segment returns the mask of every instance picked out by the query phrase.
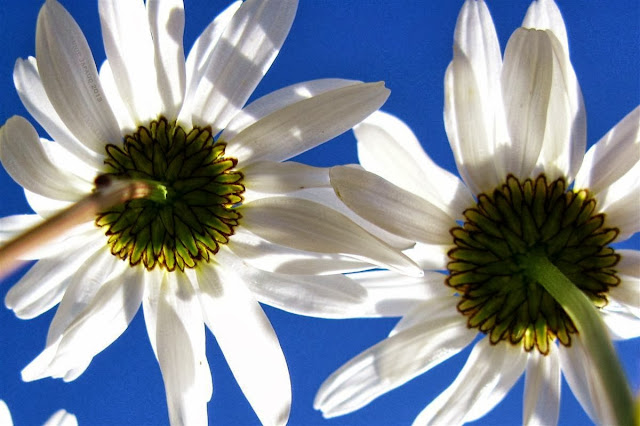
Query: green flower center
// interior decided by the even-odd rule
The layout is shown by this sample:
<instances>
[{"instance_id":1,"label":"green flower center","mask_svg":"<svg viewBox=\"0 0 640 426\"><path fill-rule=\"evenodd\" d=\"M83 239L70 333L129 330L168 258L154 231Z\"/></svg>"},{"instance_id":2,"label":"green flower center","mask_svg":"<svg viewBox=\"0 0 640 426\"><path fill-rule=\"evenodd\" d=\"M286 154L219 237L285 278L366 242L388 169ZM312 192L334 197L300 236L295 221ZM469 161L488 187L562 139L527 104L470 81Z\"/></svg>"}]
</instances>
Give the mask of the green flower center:
<instances>
[{"instance_id":1,"label":"green flower center","mask_svg":"<svg viewBox=\"0 0 640 426\"><path fill-rule=\"evenodd\" d=\"M447 284L455 289L460 295L458 310L467 317L468 326L488 334L493 345L503 340L522 345L527 352L535 347L543 354L548 354L549 346L555 338L568 347L571 342L571 334L576 333L576 328L564 310L541 285L524 272L527 254L542 253L598 307L607 305L607 290L620 282L614 268L620 258L610 246L619 233L618 229L605 227L605 215L596 213L596 201L585 190L575 191L567 189L566 181L561 179L548 183L544 175L521 182L511 174L505 183L490 195L480 194L477 199L477 205L466 210L464 225L451 230L455 246L449 253Z\"/></svg>"},{"instance_id":2,"label":"green flower center","mask_svg":"<svg viewBox=\"0 0 640 426\"><path fill-rule=\"evenodd\" d=\"M155 189L153 197L128 201L99 214L95 221L98 226L104 228L112 254L134 265L142 264L150 270L157 266L169 270L193 268L201 261L209 261L210 255L217 253L220 245L228 242L241 216L233 207L241 202L244 190L242 173L234 170L238 160L224 156L226 144L214 142L210 128L193 128L188 132L176 123L160 118L124 138L123 146L106 145L106 171L103 178L134 179L150 182Z\"/></svg>"}]
</instances>

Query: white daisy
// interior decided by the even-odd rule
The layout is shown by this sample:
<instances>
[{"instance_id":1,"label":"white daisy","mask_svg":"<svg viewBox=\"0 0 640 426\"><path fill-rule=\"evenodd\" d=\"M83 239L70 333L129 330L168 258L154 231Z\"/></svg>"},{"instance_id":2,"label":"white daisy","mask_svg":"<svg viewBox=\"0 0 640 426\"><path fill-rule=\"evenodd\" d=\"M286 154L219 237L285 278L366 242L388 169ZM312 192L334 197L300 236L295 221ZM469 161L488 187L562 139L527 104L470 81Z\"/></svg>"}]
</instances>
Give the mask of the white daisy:
<instances>
[{"instance_id":1,"label":"white daisy","mask_svg":"<svg viewBox=\"0 0 640 426\"><path fill-rule=\"evenodd\" d=\"M72 414L63 409L60 409L53 414L42 426L77 426L78 424L76 417ZM4 400L0 400L0 425L7 426L13 426L13 422L11 414Z\"/></svg>"},{"instance_id":2,"label":"white daisy","mask_svg":"<svg viewBox=\"0 0 640 426\"><path fill-rule=\"evenodd\" d=\"M586 412L597 422L616 423L614 412L582 338L567 313L525 268L535 256L549 260L597 306L614 339L631 339L640 335L640 251L612 249L611 244L628 238L640 229L640 108L631 112L586 153L585 111L579 86L569 60L566 30L557 6L550 0L532 2L521 28L512 35L502 60L494 26L484 1L468 0L461 10L455 32L454 57L445 76L445 125L461 179L436 165L423 151L418 140L403 122L385 113L376 113L355 128L360 162L367 171L354 167L337 167L331 171L331 182L342 200L360 216L400 236L417 241L412 254L427 271L422 278L403 277L388 271L356 273L350 276L369 290L370 305L367 316L403 316L388 338L353 358L323 382L314 404L327 418L349 413L428 370L471 344L480 332L485 335L474 346L464 368L452 384L423 410L414 422L418 424L460 424L480 418L498 404L522 374L526 371L523 424L557 424L562 373ZM613 397L627 402L624 387Z\"/></svg>"},{"instance_id":3,"label":"white daisy","mask_svg":"<svg viewBox=\"0 0 640 426\"><path fill-rule=\"evenodd\" d=\"M182 0L99 0L99 8L107 60L98 73L89 47L77 23L56 0L47 0L37 17L36 58L16 61L14 82L24 106L55 141L40 139L27 119L11 117L0 131L0 161L11 176L24 187L30 206L39 214L8 217L0 220L0 239L4 240L91 193L98 184L114 179L145 180L154 190L153 196L114 206L33 254L39 260L7 294L5 304L21 318L32 318L59 304L43 351L21 374L28 381L50 376L74 380L88 367L91 359L123 333L142 304L149 338L162 370L171 424L207 424L206 404L212 393L211 375L205 354L204 323L213 332L243 392L264 424L285 424L289 414L291 391L288 371L278 340L258 301L301 314L329 317L351 316L366 292L338 273L375 264L414 274L423 273L411 260L334 210L308 200L287 196L302 188L329 187L328 170L282 162L345 131L381 106L389 94L383 84L331 79L307 82L281 89L241 109L275 57L292 24L298 2L292 0L234 2L199 36L185 62L182 43L184 15ZM259 269L267 258L270 270Z\"/></svg>"}]
</instances>

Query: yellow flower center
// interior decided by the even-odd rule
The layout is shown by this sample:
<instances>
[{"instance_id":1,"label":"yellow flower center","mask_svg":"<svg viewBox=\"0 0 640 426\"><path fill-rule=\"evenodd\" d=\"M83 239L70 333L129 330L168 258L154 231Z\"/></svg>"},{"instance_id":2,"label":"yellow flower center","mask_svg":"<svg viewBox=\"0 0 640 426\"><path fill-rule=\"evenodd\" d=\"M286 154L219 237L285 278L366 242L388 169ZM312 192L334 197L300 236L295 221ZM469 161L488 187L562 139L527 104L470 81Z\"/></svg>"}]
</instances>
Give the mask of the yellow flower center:
<instances>
[{"instance_id":1,"label":"yellow flower center","mask_svg":"<svg viewBox=\"0 0 640 426\"><path fill-rule=\"evenodd\" d=\"M201 261L207 262L212 254L217 253L220 245L228 242L241 216L234 208L241 201L244 190L242 173L234 170L238 160L224 156L226 144L214 142L210 128L194 128L187 131L175 123L160 118L126 136L122 148L111 144L106 146L106 178L134 179L151 182L161 196L132 200L100 213L96 219L96 224L104 229L113 255L128 261L133 266L141 263L150 270L157 266L169 270L193 268Z\"/></svg>"},{"instance_id":2,"label":"yellow flower center","mask_svg":"<svg viewBox=\"0 0 640 426\"><path fill-rule=\"evenodd\" d=\"M460 295L458 310L467 317L468 326L488 334L493 345L503 340L522 345L527 352L535 347L544 355L555 338L565 345L571 345L571 334L576 333L576 328L564 310L539 283L527 276L522 266L528 254L541 252L581 290L598 308L607 305L607 290L620 282L615 270L619 257L610 246L619 233L618 229L606 227L604 214L596 212L596 200L585 190L569 191L565 180L561 179L548 183L544 175L522 182L510 174L505 183L490 194L480 194L477 199L477 205L464 211L465 223L451 230L455 246L449 253L447 285L455 288Z\"/></svg>"}]
</instances>

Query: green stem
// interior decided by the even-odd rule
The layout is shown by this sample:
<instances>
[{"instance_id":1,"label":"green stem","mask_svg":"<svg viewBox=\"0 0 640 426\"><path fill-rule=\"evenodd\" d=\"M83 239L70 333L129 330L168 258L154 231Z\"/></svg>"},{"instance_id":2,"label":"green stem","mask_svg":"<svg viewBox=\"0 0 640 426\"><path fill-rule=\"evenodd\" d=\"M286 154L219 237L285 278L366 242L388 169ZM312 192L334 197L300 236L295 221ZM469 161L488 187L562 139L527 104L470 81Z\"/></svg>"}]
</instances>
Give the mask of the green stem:
<instances>
[{"instance_id":1,"label":"green stem","mask_svg":"<svg viewBox=\"0 0 640 426\"><path fill-rule=\"evenodd\" d=\"M615 424L622 425L633 425L633 400L632 393L609 336L602 318L593 304L576 285L571 282L544 254L531 254L521 261L528 275L544 287L547 291L563 308L575 325L585 348L588 356L595 366L595 370L605 390L605 397L615 416Z\"/></svg>"}]
</instances>

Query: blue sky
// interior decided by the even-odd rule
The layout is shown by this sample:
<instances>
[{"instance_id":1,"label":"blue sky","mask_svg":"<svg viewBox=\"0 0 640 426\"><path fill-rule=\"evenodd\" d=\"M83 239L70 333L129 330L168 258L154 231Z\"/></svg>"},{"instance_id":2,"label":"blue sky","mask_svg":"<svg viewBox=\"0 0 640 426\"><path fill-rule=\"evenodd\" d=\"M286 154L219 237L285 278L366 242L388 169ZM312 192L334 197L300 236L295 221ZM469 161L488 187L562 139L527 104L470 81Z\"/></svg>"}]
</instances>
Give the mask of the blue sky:
<instances>
[{"instance_id":1,"label":"blue sky","mask_svg":"<svg viewBox=\"0 0 640 426\"><path fill-rule=\"evenodd\" d=\"M442 122L444 71L452 56L453 31L461 1L426 2L419 0L301 0L296 19L280 54L255 93L254 98L295 82L326 77L352 78L367 81L384 80L393 93L383 108L409 123L434 161L455 173L455 167ZM160 372L147 338L141 311L126 332L113 344L95 358L86 372L72 384L50 379L24 384L18 372L42 350L53 310L36 319L23 322L5 308L0 309L0 397L8 403L16 425L39 424L60 407L76 414L81 424L167 424L166 404ZM356 354L384 338L397 319L325 320L301 317L266 307L289 364L294 391L290 425L374 425L409 424L425 405L449 385L466 360L468 350L353 414L326 421L311 406L318 385L335 369ZM585 99L588 121L588 142L590 146L640 102L640 6L636 0L592 0L587 2L558 1L567 26L572 59ZM0 10L0 94L0 123L15 114L27 116L12 85L14 59L35 54L35 22L41 0L8 0ZM214 382L214 395L208 407L211 424L258 424L258 420L238 388L212 335L207 335L207 351ZM356 162L355 138L349 133L301 156L298 160L321 167ZM85 32L98 64L104 60L96 0L61 0ZM201 30L230 2L216 0L185 0L186 18L185 47L187 51ZM503 47L524 16L529 1L497 0L488 2ZM503 402L478 424L516 424L521 421L523 380L519 381ZM0 168L0 216L30 212L20 188ZM617 345L636 395L640 387L640 339ZM563 383L560 424L583 424L589 420ZM0 298L19 277L19 272L0 283ZM637 235L623 246L640 250L640 239Z\"/></svg>"}]
</instances>

